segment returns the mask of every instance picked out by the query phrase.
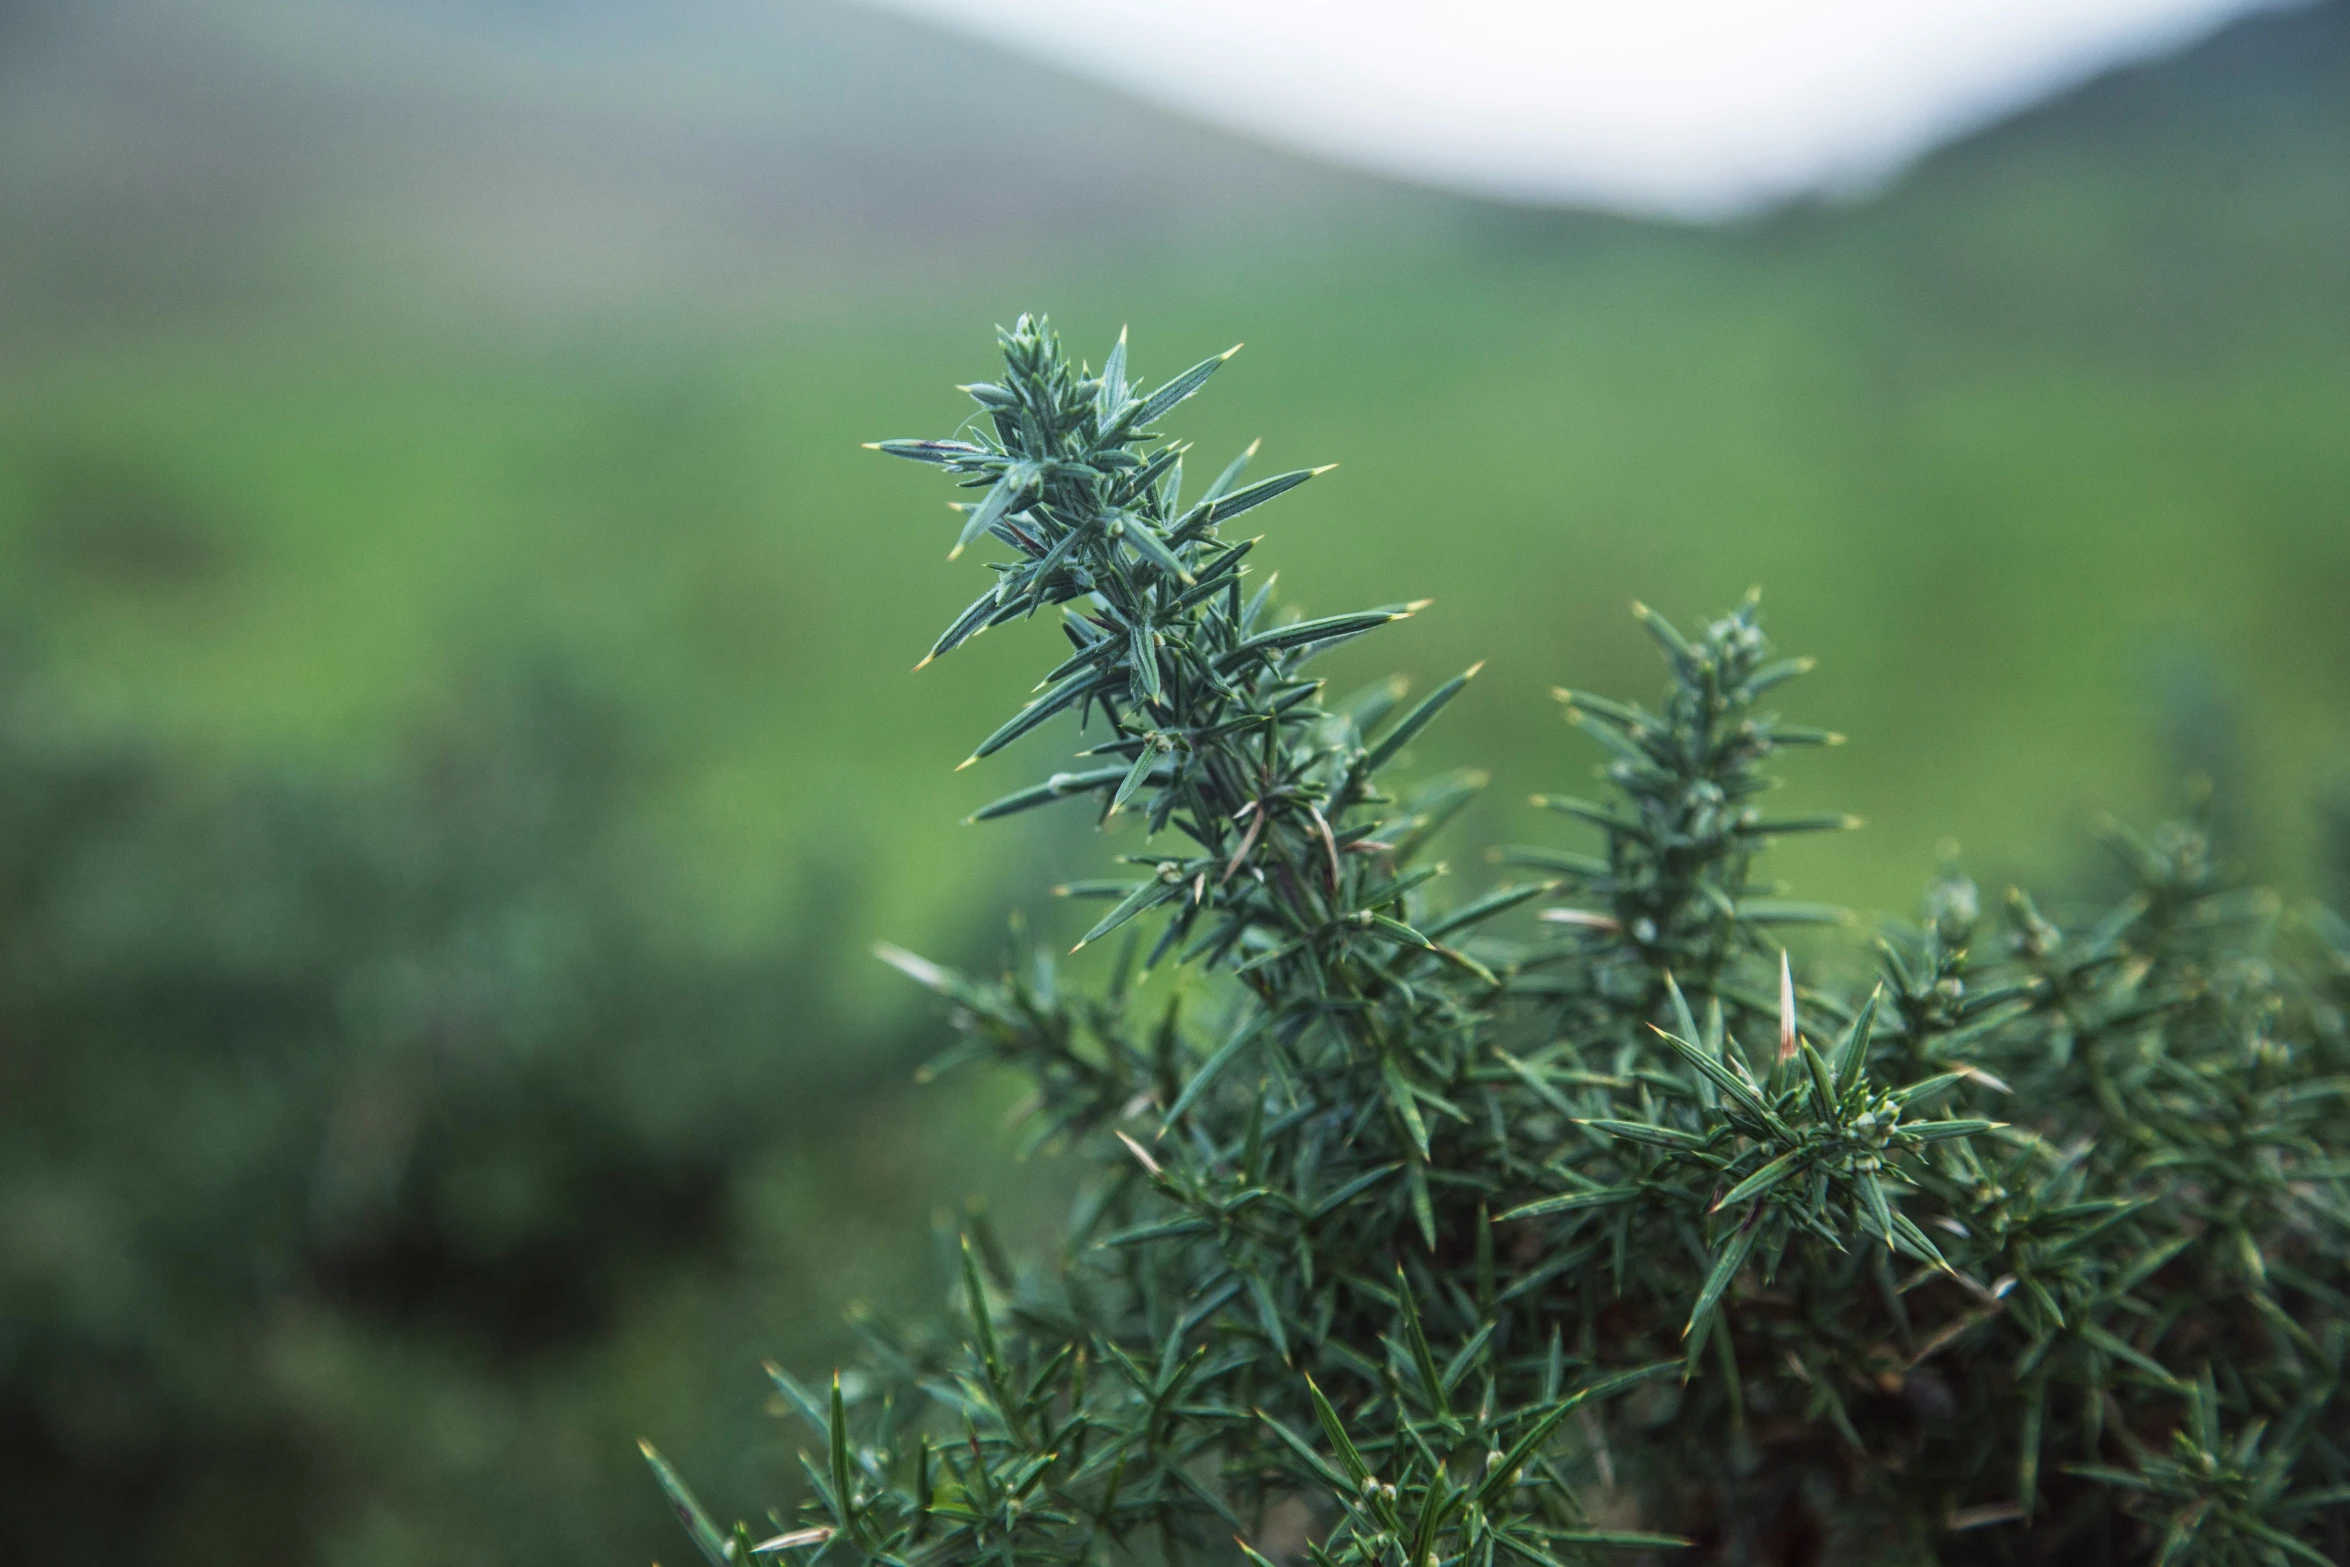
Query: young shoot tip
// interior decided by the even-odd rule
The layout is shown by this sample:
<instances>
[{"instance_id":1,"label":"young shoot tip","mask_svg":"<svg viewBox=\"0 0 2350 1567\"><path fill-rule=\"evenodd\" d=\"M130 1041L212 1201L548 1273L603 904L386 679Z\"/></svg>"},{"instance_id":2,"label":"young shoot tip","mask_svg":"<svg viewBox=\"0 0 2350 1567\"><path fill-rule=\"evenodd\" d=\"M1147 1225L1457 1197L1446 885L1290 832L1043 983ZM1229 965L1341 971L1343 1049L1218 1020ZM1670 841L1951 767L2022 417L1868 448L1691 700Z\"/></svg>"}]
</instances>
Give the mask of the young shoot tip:
<instances>
[{"instance_id":1,"label":"young shoot tip","mask_svg":"<svg viewBox=\"0 0 2350 1567\"><path fill-rule=\"evenodd\" d=\"M1789 955L1782 947L1781 958L1778 1060L1785 1061L1792 1059L1797 1051L1797 1020L1795 991Z\"/></svg>"}]
</instances>

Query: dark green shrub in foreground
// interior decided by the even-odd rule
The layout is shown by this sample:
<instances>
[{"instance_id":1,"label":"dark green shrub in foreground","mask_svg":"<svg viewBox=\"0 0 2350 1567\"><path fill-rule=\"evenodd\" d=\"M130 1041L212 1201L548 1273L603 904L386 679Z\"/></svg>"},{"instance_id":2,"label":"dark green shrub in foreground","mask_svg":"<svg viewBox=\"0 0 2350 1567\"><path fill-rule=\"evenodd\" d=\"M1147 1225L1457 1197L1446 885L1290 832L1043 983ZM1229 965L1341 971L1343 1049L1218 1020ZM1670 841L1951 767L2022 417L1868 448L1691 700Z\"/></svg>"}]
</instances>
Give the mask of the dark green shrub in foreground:
<instances>
[{"instance_id":1,"label":"dark green shrub in foreground","mask_svg":"<svg viewBox=\"0 0 2350 1567\"><path fill-rule=\"evenodd\" d=\"M988 627L1058 609L1067 654L973 759L1070 714L1091 744L1074 765L977 813L991 818L1076 797L1129 827L1119 877L1067 889L1106 906L1083 940L1116 952L1101 989L1073 989L1041 953L987 983L886 954L955 1005L954 1063L1005 1064L1032 1080L1028 1142L1070 1146L1089 1164L1058 1253L1016 1267L983 1232L965 1241L960 1294L943 1327L865 1317L866 1362L822 1386L775 1378L815 1435L800 1517L723 1534L654 1460L705 1556L908 1566L1204 1559L1461 1567L1600 1561L2286 1564L2350 1561L2350 1407L2342 1400L2350 1230L2343 926L2232 883L2193 824L2112 837L2133 889L2112 907L2059 912L2017 892L1988 908L1954 867L1932 883L1923 921L1861 947L1820 907L1779 901L1752 873L1771 838L1844 825L1839 817L1775 819L1762 804L1780 753L1833 738L1778 719L1769 704L1804 663L1774 656L1751 602L1689 636L1643 611L1667 670L1658 707L1566 692L1570 715L1607 753L1602 799L1547 798L1575 829L1566 843L1508 852L1516 880L1448 900L1427 847L1479 783L1461 774L1399 788L1391 767L1469 676L1408 705L1391 682L1340 699L1306 672L1316 654L1404 617L1412 605L1301 620L1278 609L1233 524L1310 474L1242 483L1240 462L1186 497L1181 448L1153 430L1221 361L1145 391L1129 382L1123 341L1098 374L1069 362L1043 323L1021 320L966 439L883 443L964 481L962 541L1001 547L994 583L938 640L935 657ZM1804 922L1835 930L1793 974L1779 940Z\"/></svg>"}]
</instances>

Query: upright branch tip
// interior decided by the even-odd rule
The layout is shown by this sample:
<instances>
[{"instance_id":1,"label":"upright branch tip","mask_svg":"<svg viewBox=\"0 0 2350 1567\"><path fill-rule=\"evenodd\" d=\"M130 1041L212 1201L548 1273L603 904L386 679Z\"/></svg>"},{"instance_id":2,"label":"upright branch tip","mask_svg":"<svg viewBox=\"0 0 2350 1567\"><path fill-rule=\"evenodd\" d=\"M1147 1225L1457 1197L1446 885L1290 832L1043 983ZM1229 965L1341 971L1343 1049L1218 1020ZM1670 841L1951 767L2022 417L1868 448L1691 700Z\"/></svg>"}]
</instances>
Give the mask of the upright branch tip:
<instances>
[{"instance_id":1,"label":"upright branch tip","mask_svg":"<svg viewBox=\"0 0 2350 1567\"><path fill-rule=\"evenodd\" d=\"M1793 1059L1797 1050L1797 1023L1795 991L1788 954L1783 947L1781 954L1779 1010L1779 1042L1778 1059L1782 1062Z\"/></svg>"}]
</instances>

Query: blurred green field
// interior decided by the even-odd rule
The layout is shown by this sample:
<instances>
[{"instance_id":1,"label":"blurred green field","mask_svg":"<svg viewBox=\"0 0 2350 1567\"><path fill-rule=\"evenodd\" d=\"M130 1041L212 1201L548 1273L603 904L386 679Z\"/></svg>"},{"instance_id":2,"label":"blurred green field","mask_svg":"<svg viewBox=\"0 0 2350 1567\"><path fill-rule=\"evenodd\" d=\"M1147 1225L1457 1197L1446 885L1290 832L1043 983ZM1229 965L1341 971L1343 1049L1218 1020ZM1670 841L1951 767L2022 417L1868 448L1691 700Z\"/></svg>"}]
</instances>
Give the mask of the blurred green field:
<instances>
[{"instance_id":1,"label":"blurred green field","mask_svg":"<svg viewBox=\"0 0 2350 1567\"><path fill-rule=\"evenodd\" d=\"M1994 863L2041 855L2101 805L2143 815L2161 792L2146 674L2164 647L2191 644L2241 697L2260 778L2282 820L2349 743L2350 629L2336 607L2350 574L2349 194L2337 122L2237 154L2202 148L2184 124L2153 150L2077 111L1960 151L1872 206L1786 215L1722 234L1427 208L1355 247L1215 270L1025 266L899 300L833 299L817 320L712 321L642 333L182 332L20 356L0 392L0 514L11 580L63 648L74 707L164 726L205 747L359 750L466 658L514 643L564 646L640 700L684 769L674 826L723 896L766 897L800 845L854 843L873 868L875 930L922 940L1035 847L956 826L962 812L1046 763L1055 741L960 778L946 771L1021 693L1050 631L1001 633L913 679L907 669L980 578L943 560L952 525L938 490L858 442L949 429L968 407L946 384L988 371L990 322L1041 307L1096 353L1130 322L1139 362L1164 374L1238 339L1251 346L1177 422L1210 462L1264 434L1268 464L1341 466L1267 517L1267 562L1311 609L1433 595L1436 608L1348 666L1434 677L1483 656L1494 665L1430 754L1492 766L1504 802L1581 770L1543 693L1555 682L1645 692L1650 656L1622 612L1634 596L1694 618L1759 583L1785 645L1821 655L1823 673L1791 699L1856 742L1808 770L1799 787L1866 815L1869 831L1789 857L1876 907L1899 907L1945 835Z\"/></svg>"},{"instance_id":2,"label":"blurred green field","mask_svg":"<svg viewBox=\"0 0 2350 1567\"><path fill-rule=\"evenodd\" d=\"M418 716L468 704L479 672L547 658L610 698L656 766L617 830L671 890L651 920L684 945L737 954L796 950L824 1004L731 1039L708 1096L761 1103L741 1124L739 1234L709 1260L639 1280L592 1359L520 1372L449 1349L368 1342L319 1316L290 1369L365 1504L328 1516L322 1560L537 1560L602 1539L624 1560L671 1546L657 1497L627 1491L624 1431L648 1426L731 1513L780 1498L789 1454L739 1440L761 1420L752 1352L822 1355L842 1300L908 1277L928 1209L981 1185L1019 1192L985 1157L992 1106L947 1106L895 1086L920 1012L865 945L981 954L1006 905L1052 920L1043 889L1107 853L1074 817L965 828L965 812L1057 765L1067 736L1049 731L987 766L951 772L1054 656L1048 627L1004 629L915 676L908 668L984 579L944 558L953 528L935 477L859 449L878 436L945 434L969 407L949 386L990 372L990 323L1042 308L1097 359L1123 323L1154 378L1242 339L1249 346L1174 423L1211 465L1261 434L1266 466L1341 465L1261 517L1288 601L1318 612L1429 595L1428 613L1331 661L1341 681L1403 669L1424 686L1484 657L1491 667L1419 749L1424 766L1486 765L1497 781L1453 861L1473 885L1480 842L1559 831L1518 804L1531 789L1575 788L1592 762L1545 694L1555 683L1644 696L1659 682L1630 600L1696 620L1759 584L1782 645L1823 660L1786 704L1853 743L1798 763L1789 804L1856 810L1866 831L1787 845L1778 856L1797 893L1904 912L1946 838L1993 884L2016 866L2079 863L2093 813L2156 814L2202 757L2166 734L2233 722L2259 872L2307 887L2311 800L2350 742L2350 26L2341 5L2244 29L2179 62L2115 79L1939 156L1891 192L1710 231L1499 211L1411 193L1340 199L1289 229L1275 212L1184 235L1049 226L924 257L850 255L821 276L779 273L765 299L684 297L636 314L493 315L367 274L331 304L92 316L14 332L0 370L0 620L14 627L47 729L158 745L189 778L394 772ZM230 1524L190 1560L240 1560ZM461 1503L435 1477L478 1479Z\"/></svg>"}]
</instances>

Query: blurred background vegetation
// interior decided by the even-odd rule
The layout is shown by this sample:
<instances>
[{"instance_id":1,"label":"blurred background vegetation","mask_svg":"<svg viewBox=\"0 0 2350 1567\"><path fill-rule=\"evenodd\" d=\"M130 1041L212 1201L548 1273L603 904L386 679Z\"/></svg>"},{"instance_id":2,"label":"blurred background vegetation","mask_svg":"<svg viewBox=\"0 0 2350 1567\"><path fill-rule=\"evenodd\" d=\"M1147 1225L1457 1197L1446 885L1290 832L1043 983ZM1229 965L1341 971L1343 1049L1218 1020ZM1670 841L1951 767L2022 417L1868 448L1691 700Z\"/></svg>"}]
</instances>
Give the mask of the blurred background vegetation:
<instances>
[{"instance_id":1,"label":"blurred background vegetation","mask_svg":"<svg viewBox=\"0 0 2350 1567\"><path fill-rule=\"evenodd\" d=\"M784 1492L793 1438L763 1410L758 1357L821 1369L854 1297L927 1303L930 1211L983 1190L1020 1223L993 1109L913 1088L934 1019L864 955L874 938L986 962L1002 915L1096 853L1081 821L957 824L1029 770L948 772L1028 684L1034 639L1003 632L912 678L905 671L974 588L931 491L856 443L949 428L997 319L1042 307L1097 355L1127 322L1146 373L1251 343L1181 424L1212 458L1263 433L1270 463L1343 465L1268 516L1270 562L1315 611L1434 594L1436 608L1339 673L1437 675L1493 658L1429 751L1497 775L1463 842L1540 832L1512 803L1588 768L1543 694L1552 683L1645 693L1656 678L1622 611L1635 595L1692 619L1761 582L1781 642L1824 658L1800 705L1856 742L1802 769L1793 793L1864 814L1869 830L1784 850L1798 892L1900 909L1953 836L1981 878L2074 860L2091 813L2154 814L2187 767L2215 774L2258 873L2305 891L2319 880L2318 788L2350 755L2350 16L2340 3L2247 21L2179 59L2117 75L1938 155L1887 192L1707 230L1493 208L1307 166L892 19L828 5L542 3L10 0L0 29L0 1559L376 1564L639 1560L678 1549L628 1439L651 1433L729 1514Z\"/></svg>"}]
</instances>

